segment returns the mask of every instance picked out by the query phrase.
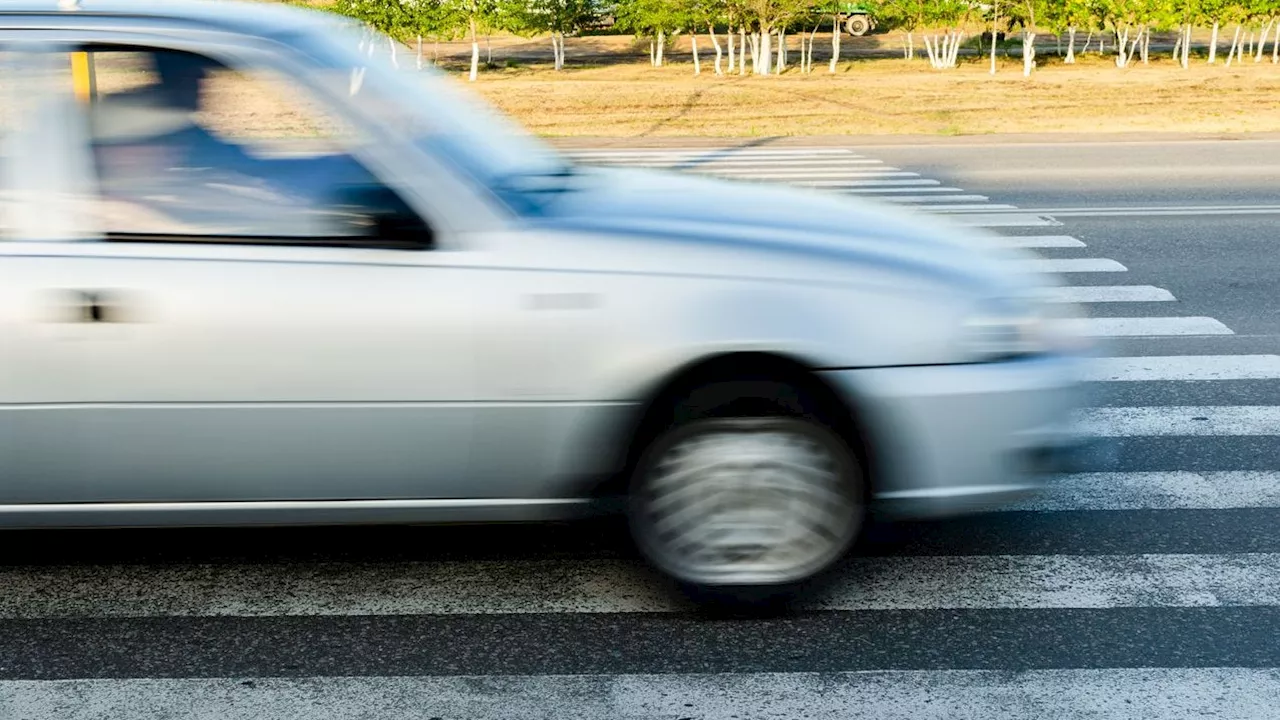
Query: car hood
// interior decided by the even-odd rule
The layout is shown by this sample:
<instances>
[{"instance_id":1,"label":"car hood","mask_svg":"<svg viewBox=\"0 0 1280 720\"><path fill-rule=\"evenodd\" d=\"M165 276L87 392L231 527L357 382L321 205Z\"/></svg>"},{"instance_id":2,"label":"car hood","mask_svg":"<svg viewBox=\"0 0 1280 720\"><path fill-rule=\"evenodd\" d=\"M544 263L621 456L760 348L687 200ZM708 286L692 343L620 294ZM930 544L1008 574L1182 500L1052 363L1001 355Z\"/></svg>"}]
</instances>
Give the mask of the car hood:
<instances>
[{"instance_id":1,"label":"car hood","mask_svg":"<svg viewBox=\"0 0 1280 720\"><path fill-rule=\"evenodd\" d=\"M931 277L985 292L1020 292L1045 284L1045 278L1025 272L1016 261L1029 259L1030 255L998 247L993 235L912 210L853 197L770 184L712 179L683 173L615 168L583 168L553 198L541 203L534 224L560 231L578 231L604 235L640 236L662 242L712 244L733 252L754 251L766 254L801 255L830 264L873 265L900 272Z\"/></svg>"}]
</instances>

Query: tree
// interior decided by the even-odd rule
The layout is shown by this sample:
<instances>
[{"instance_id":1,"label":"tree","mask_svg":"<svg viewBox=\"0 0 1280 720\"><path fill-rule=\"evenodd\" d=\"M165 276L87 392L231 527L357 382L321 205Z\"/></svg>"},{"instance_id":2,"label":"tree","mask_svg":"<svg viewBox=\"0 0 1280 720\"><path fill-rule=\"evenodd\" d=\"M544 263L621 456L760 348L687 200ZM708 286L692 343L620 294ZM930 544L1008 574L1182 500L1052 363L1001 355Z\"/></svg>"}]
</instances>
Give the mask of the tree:
<instances>
[{"instance_id":1,"label":"tree","mask_svg":"<svg viewBox=\"0 0 1280 720\"><path fill-rule=\"evenodd\" d=\"M958 53L964 35L962 29L974 7L966 0L933 0L924 4L923 25L934 30L933 35L925 34L924 43L932 68L940 69L957 67Z\"/></svg>"},{"instance_id":2,"label":"tree","mask_svg":"<svg viewBox=\"0 0 1280 720\"><path fill-rule=\"evenodd\" d=\"M1091 33L1097 30L1095 9L1091 0L1061 0L1045 3L1041 11L1042 21L1056 34L1061 35L1064 30L1068 38L1067 49L1064 64L1076 64L1076 34L1082 27Z\"/></svg>"},{"instance_id":3,"label":"tree","mask_svg":"<svg viewBox=\"0 0 1280 720\"><path fill-rule=\"evenodd\" d=\"M809 14L817 4L817 0L742 0L742 6L746 19L755 26L755 37L754 71L758 74L765 75L769 74L771 61L773 57L771 47L772 34L776 31L783 31L786 25L798 16Z\"/></svg>"},{"instance_id":4,"label":"tree","mask_svg":"<svg viewBox=\"0 0 1280 720\"><path fill-rule=\"evenodd\" d=\"M661 67L664 63L663 52L667 43L667 34L679 29L686 19L681 8L669 0L620 0L615 9L618 29L650 39L650 62L655 67Z\"/></svg>"},{"instance_id":5,"label":"tree","mask_svg":"<svg viewBox=\"0 0 1280 720\"><path fill-rule=\"evenodd\" d=\"M549 34L552 42L554 68L558 71L564 67L564 35L578 33L598 17L598 8L592 0L499 0L496 7L499 24L504 28L518 34L536 35Z\"/></svg>"},{"instance_id":6,"label":"tree","mask_svg":"<svg viewBox=\"0 0 1280 720\"><path fill-rule=\"evenodd\" d=\"M924 26L927 18L931 15L930 8L934 0L883 0L875 9L880 22L886 26L905 31L903 43L904 58L909 61L914 58L914 34Z\"/></svg>"}]
</instances>

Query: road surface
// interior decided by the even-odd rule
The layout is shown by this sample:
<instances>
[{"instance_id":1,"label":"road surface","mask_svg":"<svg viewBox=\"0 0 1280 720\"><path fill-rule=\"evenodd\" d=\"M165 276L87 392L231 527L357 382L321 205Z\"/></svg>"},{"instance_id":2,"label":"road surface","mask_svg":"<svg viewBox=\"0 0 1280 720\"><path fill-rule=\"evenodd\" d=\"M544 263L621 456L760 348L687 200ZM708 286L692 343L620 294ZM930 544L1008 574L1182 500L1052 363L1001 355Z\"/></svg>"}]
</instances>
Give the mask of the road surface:
<instances>
[{"instance_id":1,"label":"road surface","mask_svg":"<svg viewBox=\"0 0 1280 720\"><path fill-rule=\"evenodd\" d=\"M959 222L994 228L1068 278L1110 356L1093 368L1093 405L1081 423L1100 443L1085 472L1060 478L1056 493L1005 511L963 520L873 527L832 588L789 614L772 617L705 617L663 592L629 547L623 526L611 520L531 528L405 528L8 533L0 574L0 717L9 718L535 718L1061 718L1276 718L1280 691L1280 287L1280 142L893 145L824 143L812 149L795 140L775 147L758 143L697 171L817 185L946 214ZM585 161L615 164L685 164L701 155L668 148L634 152L615 142L606 150L577 150Z\"/></svg>"}]
</instances>

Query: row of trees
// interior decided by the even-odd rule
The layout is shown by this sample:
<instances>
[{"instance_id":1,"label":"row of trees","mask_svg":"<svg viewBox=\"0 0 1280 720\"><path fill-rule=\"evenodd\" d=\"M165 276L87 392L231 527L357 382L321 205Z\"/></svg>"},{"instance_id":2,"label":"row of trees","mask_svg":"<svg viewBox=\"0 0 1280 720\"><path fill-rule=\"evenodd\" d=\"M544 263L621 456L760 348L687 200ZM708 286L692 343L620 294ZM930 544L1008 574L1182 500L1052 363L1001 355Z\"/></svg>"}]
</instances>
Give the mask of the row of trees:
<instances>
[{"instance_id":1,"label":"row of trees","mask_svg":"<svg viewBox=\"0 0 1280 720\"><path fill-rule=\"evenodd\" d=\"M423 37L435 42L468 37L471 43L470 79L477 79L481 37L496 31L549 37L556 70L564 66L564 38L603 24L648 39L650 63L660 67L671 39L683 33L691 38L695 74L702 71L697 39L704 34L714 49L714 73L769 75L784 70L788 62L788 39L798 37L800 72L812 72L816 32L830 26L832 44L829 71L834 73L840 58L840 20L836 7L827 0L337 0L332 9L366 22L402 42L417 43L417 64L423 64ZM1172 32L1176 39L1171 55L1183 68L1189 67L1192 31L1196 27L1211 28L1207 63L1218 63L1220 34L1227 27L1231 41L1224 63L1263 62L1269 39L1271 62L1280 62L1280 0L865 0L859 4L870 7L880 28L902 30L904 58L915 58L917 38L932 68L955 68L962 47L977 34L977 51L990 54L991 73L996 72L997 38L1010 31L1020 34L1023 74L1030 75L1036 65L1036 40L1047 33L1053 36L1068 65L1092 47L1098 53L1110 52L1117 66L1149 62L1152 32Z\"/></svg>"}]
</instances>

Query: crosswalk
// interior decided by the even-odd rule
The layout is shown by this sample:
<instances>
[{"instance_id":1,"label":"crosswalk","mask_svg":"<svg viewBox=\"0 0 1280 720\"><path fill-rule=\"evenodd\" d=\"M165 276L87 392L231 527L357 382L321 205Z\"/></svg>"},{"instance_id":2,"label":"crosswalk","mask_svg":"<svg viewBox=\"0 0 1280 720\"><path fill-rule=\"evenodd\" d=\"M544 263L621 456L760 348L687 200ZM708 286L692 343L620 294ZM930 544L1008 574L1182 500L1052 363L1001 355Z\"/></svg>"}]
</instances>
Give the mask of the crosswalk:
<instances>
[{"instance_id":1,"label":"crosswalk","mask_svg":"<svg viewBox=\"0 0 1280 720\"><path fill-rule=\"evenodd\" d=\"M0 718L547 718L1038 718L1280 718L1280 418L1280 355L1260 353L1177 354L1178 343L1207 338L1229 343L1235 331L1218 318L1182 314L1170 288L1117 282L1130 269L1111 258L1090 257L1089 242L1064 233L1058 219L990 203L989 199L843 149L596 150L574 153L585 162L662 167L862 195L1017 234L1003 236L1010 245L1048 253L1032 269L1062 274L1069 284L1055 299L1086 304L1091 334L1123 343L1160 339L1159 350L1101 357L1087 370L1096 402L1079 417L1079 430L1101 443L1098 465L1056 480L1052 492L982 516L941 523L877 527L831 582L780 617L708 618L663 586L630 549L623 530L609 523L534 529L383 529L226 535L196 533L172 547L127 549L99 561L22 562L0 567ZM1220 393L1241 401L1211 404Z\"/></svg>"}]
</instances>

